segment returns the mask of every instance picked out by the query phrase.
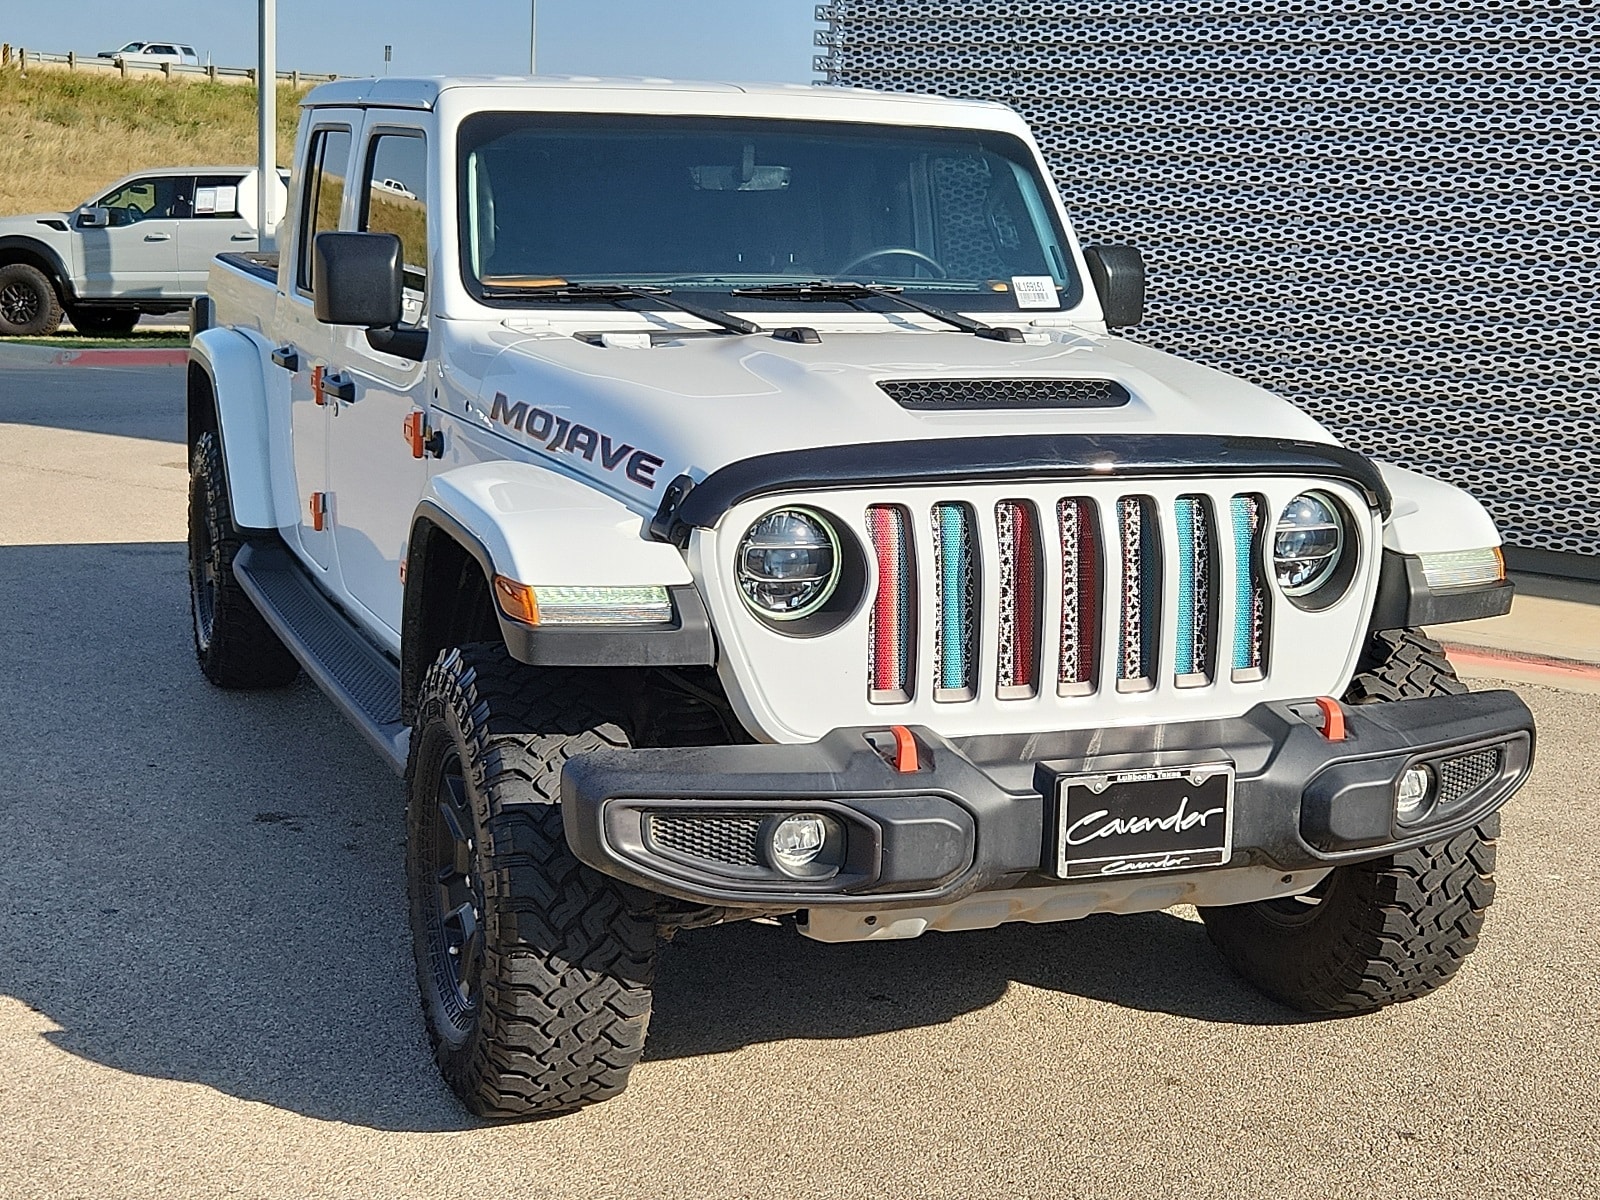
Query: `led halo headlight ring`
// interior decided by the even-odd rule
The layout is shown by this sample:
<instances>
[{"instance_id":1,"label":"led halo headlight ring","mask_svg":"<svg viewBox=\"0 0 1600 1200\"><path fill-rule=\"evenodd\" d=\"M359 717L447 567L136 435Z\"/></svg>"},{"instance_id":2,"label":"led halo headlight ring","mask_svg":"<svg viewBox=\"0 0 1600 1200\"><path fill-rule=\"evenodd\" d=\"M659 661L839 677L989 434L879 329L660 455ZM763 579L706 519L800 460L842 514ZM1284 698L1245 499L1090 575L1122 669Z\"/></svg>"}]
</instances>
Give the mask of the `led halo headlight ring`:
<instances>
[{"instance_id":1,"label":"led halo headlight ring","mask_svg":"<svg viewBox=\"0 0 1600 1200\"><path fill-rule=\"evenodd\" d=\"M1300 603L1336 579L1349 541L1346 516L1342 504L1320 491L1307 491L1295 496L1278 516L1272 537L1272 562L1276 583L1284 595Z\"/></svg>"},{"instance_id":2,"label":"led halo headlight ring","mask_svg":"<svg viewBox=\"0 0 1600 1200\"><path fill-rule=\"evenodd\" d=\"M739 543L735 560L736 579L742 599L754 614L767 621L796 621L818 612L836 592L844 571L844 552L835 524L820 512L801 506L787 506L769 511L752 524Z\"/></svg>"}]
</instances>

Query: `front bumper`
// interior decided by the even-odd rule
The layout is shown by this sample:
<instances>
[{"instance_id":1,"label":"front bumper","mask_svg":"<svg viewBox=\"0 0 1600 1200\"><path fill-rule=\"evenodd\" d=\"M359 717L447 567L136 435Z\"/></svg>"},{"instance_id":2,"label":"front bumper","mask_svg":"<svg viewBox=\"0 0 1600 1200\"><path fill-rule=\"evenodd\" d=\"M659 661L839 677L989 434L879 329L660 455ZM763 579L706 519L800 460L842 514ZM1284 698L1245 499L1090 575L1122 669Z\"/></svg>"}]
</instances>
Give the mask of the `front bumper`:
<instances>
[{"instance_id":1,"label":"front bumper","mask_svg":"<svg viewBox=\"0 0 1600 1200\"><path fill-rule=\"evenodd\" d=\"M604 751L572 759L562 773L565 832L575 854L594 869L641 888L696 904L757 908L914 907L951 903L977 892L1064 882L1055 876L1058 777L1229 760L1235 768L1232 856L1224 869L1255 867L1289 874L1372 858L1451 836L1503 805L1525 780L1533 759L1534 727L1530 711L1513 692L1492 691L1345 708L1346 738L1329 741L1314 703L1263 703L1237 719L1168 725L949 740L917 726L919 770L898 772L881 750L887 728L838 729L814 743ZM830 879L790 879L761 852L768 821L799 812L828 813L847 829L844 864ZM1478 770L1447 804L1442 795L1415 821L1399 825L1394 812L1395 784L1406 767L1424 763L1439 768L1470 757Z\"/></svg>"}]
</instances>

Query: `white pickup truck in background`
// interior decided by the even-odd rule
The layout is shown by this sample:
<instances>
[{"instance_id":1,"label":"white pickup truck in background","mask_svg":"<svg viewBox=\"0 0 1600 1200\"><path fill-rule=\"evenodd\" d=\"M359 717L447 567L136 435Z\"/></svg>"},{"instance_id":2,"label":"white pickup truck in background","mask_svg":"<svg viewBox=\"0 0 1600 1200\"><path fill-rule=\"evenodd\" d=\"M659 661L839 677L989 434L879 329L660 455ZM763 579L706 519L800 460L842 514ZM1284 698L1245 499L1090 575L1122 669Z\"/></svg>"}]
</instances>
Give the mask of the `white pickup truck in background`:
<instances>
[{"instance_id":1,"label":"white pickup truck in background","mask_svg":"<svg viewBox=\"0 0 1600 1200\"><path fill-rule=\"evenodd\" d=\"M410 918L425 1020L444 1077L475 1113L548 1116L617 1094L643 1052L659 936L729 921L769 917L819 941L868 941L1196 904L1219 951L1242 976L1290 1006L1324 1015L1368 1011L1442 986L1474 947L1492 891L1498 812L1530 769L1533 718L1511 691L1468 692L1420 625L1503 614L1511 603L1494 523L1464 491L1350 452L1306 414L1255 386L1120 337L1143 313L1143 260L1130 247L1080 247L1027 124L1003 105L848 90L583 80L386 79L319 86L304 101L281 255L222 255L196 308L188 379L189 561L195 651L206 678L229 688L283 686L304 669L406 781Z\"/></svg>"},{"instance_id":2,"label":"white pickup truck in background","mask_svg":"<svg viewBox=\"0 0 1600 1200\"><path fill-rule=\"evenodd\" d=\"M259 241L257 170L246 166L157 167L123 178L73 211L0 218L0 336L47 336L55 331L65 314L81 333L114 333L130 331L142 315L185 311L205 289L212 260L221 252L257 249ZM280 189L276 212L283 212L285 192Z\"/></svg>"}]
</instances>

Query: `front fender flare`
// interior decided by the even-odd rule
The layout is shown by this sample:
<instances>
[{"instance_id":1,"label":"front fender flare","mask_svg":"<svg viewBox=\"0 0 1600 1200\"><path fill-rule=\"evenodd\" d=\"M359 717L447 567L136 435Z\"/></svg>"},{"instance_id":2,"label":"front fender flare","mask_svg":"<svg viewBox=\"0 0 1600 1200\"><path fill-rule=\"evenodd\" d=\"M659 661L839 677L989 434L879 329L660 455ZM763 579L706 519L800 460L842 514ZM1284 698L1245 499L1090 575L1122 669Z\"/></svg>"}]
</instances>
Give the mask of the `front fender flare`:
<instances>
[{"instance_id":1,"label":"front fender flare","mask_svg":"<svg viewBox=\"0 0 1600 1200\"><path fill-rule=\"evenodd\" d=\"M261 349L252 338L235 329L216 327L197 334L191 342L189 360L192 367L198 366L209 379L217 429L222 449L234 524L245 529L269 529L277 527L272 490L268 413Z\"/></svg>"},{"instance_id":2,"label":"front fender flare","mask_svg":"<svg viewBox=\"0 0 1600 1200\"><path fill-rule=\"evenodd\" d=\"M1490 515L1472 495L1452 484L1386 463L1377 463L1394 498L1392 513L1385 524L1380 579L1371 621L1373 631L1421 627L1501 616L1510 610L1514 588L1508 580L1476 586L1435 591L1427 582L1421 555L1499 547L1502 539Z\"/></svg>"},{"instance_id":3,"label":"front fender flare","mask_svg":"<svg viewBox=\"0 0 1600 1200\"><path fill-rule=\"evenodd\" d=\"M667 588L675 606L673 622L660 626L587 625L531 626L513 619L496 605L496 617L509 652L522 662L546 666L682 666L715 664L715 644L706 611L684 559L675 547L645 538L643 515L573 479L532 464L496 460L435 474L414 515L408 560L404 626L407 631L424 629L421 611L426 599L412 586L425 577L419 559L434 536L444 535L458 543L478 564L489 581L496 575L534 586L658 586Z\"/></svg>"},{"instance_id":4,"label":"front fender flare","mask_svg":"<svg viewBox=\"0 0 1600 1200\"><path fill-rule=\"evenodd\" d=\"M69 305L76 300L76 292L71 271L66 260L58 249L45 241L27 234L0 235L0 259L9 259L15 261L35 261L50 276L63 303Z\"/></svg>"},{"instance_id":5,"label":"front fender flare","mask_svg":"<svg viewBox=\"0 0 1600 1200\"><path fill-rule=\"evenodd\" d=\"M1387 550L1409 555L1485 548L1501 545L1501 537L1492 519L1482 505L1466 491L1452 484L1384 462L1377 462L1378 467L1394 499L1393 510L1385 525L1384 545Z\"/></svg>"}]
</instances>

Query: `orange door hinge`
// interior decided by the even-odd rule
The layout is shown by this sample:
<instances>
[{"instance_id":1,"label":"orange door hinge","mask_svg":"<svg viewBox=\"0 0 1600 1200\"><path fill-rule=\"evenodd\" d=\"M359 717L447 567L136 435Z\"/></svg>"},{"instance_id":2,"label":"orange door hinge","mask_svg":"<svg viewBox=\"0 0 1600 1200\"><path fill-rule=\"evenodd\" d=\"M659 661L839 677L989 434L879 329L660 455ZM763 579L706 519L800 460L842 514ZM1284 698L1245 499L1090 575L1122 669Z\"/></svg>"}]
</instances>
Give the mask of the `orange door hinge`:
<instances>
[{"instance_id":1,"label":"orange door hinge","mask_svg":"<svg viewBox=\"0 0 1600 1200\"><path fill-rule=\"evenodd\" d=\"M318 491L311 493L309 500L309 510L312 527L314 531L322 531L325 526L327 510L327 497L326 493Z\"/></svg>"},{"instance_id":2,"label":"orange door hinge","mask_svg":"<svg viewBox=\"0 0 1600 1200\"><path fill-rule=\"evenodd\" d=\"M426 414L422 411L413 411L405 417L403 424L403 433L411 449L412 457L420 459L427 455L438 458L442 455L442 434L436 430L430 430L426 423Z\"/></svg>"}]
</instances>

